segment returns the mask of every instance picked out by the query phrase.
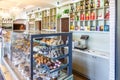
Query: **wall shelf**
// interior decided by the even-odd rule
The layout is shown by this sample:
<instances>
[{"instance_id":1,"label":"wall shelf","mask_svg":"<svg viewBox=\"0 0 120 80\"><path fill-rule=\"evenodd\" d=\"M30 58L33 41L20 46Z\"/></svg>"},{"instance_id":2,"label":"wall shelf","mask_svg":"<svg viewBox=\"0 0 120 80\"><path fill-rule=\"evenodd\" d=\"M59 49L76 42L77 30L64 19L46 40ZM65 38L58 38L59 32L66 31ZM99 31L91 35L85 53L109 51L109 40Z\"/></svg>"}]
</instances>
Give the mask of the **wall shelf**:
<instances>
[{"instance_id":1,"label":"wall shelf","mask_svg":"<svg viewBox=\"0 0 120 80\"><path fill-rule=\"evenodd\" d=\"M103 30L108 31L109 31L110 27L109 29L109 15L110 17L109 10L109 6L104 6L105 4L105 0L99 2L99 3L95 1L97 0L81 0L83 1L79 1L75 3L72 3L70 6L71 13L70 14L70 30L78 29L75 27L78 27L86 29L86 26L90 31L94 30L98 32L99 30L101 31L105 31ZM79 9L77 13L73 13L76 11L72 11L74 10L72 9L77 10L77 8ZM77 16L79 19L79 21L74 21L76 18ZM91 5L92 3L92 7Z\"/></svg>"},{"instance_id":2,"label":"wall shelf","mask_svg":"<svg viewBox=\"0 0 120 80\"><path fill-rule=\"evenodd\" d=\"M78 32L85 33L100 33L101 35L101 33L105 34L109 34L111 32L107 31L86 31L74 30L69 31L71 32L78 33L76 32L80 33Z\"/></svg>"}]
</instances>

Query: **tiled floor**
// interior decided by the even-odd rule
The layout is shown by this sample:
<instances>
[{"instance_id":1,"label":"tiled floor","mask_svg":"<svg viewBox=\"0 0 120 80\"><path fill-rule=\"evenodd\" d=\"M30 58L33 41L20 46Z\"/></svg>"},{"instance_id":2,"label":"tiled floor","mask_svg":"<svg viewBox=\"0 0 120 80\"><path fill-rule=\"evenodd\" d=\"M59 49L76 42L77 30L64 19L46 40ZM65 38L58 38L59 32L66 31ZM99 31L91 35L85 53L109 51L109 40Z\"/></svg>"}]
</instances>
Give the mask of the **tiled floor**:
<instances>
[{"instance_id":1,"label":"tiled floor","mask_svg":"<svg viewBox=\"0 0 120 80\"><path fill-rule=\"evenodd\" d=\"M90 80L86 78L77 73L78 72L73 71L74 80Z\"/></svg>"}]
</instances>

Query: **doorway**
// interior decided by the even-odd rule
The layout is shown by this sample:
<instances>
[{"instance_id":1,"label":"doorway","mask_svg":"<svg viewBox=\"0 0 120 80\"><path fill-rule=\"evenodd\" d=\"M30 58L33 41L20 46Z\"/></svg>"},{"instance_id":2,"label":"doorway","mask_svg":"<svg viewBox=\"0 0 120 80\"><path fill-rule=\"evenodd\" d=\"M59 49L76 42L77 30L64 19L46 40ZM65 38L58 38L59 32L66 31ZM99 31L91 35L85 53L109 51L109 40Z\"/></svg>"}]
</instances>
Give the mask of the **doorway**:
<instances>
[{"instance_id":1,"label":"doorway","mask_svg":"<svg viewBox=\"0 0 120 80\"><path fill-rule=\"evenodd\" d=\"M69 32L69 18L61 18L61 32Z\"/></svg>"},{"instance_id":2,"label":"doorway","mask_svg":"<svg viewBox=\"0 0 120 80\"><path fill-rule=\"evenodd\" d=\"M69 18L61 18L61 32L69 32ZM66 36L62 36L62 39L64 43L66 43L67 37Z\"/></svg>"}]
</instances>

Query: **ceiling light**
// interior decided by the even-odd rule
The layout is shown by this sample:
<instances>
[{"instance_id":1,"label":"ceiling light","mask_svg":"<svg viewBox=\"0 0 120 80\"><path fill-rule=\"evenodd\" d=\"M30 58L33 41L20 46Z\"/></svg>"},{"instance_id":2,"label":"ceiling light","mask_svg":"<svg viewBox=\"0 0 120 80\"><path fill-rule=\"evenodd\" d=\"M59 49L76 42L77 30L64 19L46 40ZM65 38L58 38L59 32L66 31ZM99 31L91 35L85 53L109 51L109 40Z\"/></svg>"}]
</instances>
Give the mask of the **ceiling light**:
<instances>
[{"instance_id":1,"label":"ceiling light","mask_svg":"<svg viewBox=\"0 0 120 80\"><path fill-rule=\"evenodd\" d=\"M35 7L34 5L29 5L25 7L25 9L29 9Z\"/></svg>"}]
</instances>

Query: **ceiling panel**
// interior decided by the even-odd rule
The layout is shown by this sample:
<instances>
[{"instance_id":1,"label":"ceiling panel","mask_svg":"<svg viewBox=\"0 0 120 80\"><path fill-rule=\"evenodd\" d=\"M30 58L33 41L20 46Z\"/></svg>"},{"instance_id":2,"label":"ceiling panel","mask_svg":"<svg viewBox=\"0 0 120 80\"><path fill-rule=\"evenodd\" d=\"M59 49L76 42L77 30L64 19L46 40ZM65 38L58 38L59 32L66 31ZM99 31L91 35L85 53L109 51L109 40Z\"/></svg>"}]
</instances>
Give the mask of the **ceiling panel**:
<instances>
[{"instance_id":1,"label":"ceiling panel","mask_svg":"<svg viewBox=\"0 0 120 80\"><path fill-rule=\"evenodd\" d=\"M36 6L37 8L38 6L42 8L47 7L55 7L55 6L57 3L57 1L64 2L69 1L71 0L0 0L0 8L7 9L9 9L13 7L24 8L25 8L30 5L34 5L34 8Z\"/></svg>"}]
</instances>

